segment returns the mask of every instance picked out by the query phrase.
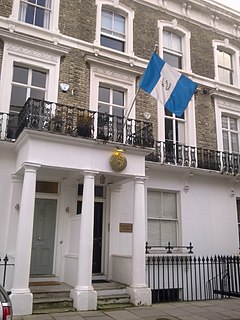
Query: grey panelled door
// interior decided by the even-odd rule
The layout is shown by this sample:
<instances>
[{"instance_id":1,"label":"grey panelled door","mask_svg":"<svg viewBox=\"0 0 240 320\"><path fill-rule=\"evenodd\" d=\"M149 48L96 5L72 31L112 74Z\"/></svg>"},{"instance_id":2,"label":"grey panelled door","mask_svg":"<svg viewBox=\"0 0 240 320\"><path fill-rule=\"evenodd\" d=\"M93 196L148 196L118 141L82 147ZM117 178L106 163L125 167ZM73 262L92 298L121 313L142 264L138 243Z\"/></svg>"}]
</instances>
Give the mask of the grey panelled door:
<instances>
[{"instance_id":1,"label":"grey panelled door","mask_svg":"<svg viewBox=\"0 0 240 320\"><path fill-rule=\"evenodd\" d=\"M31 267L30 271L31 275L51 275L53 266L54 244L55 233L56 217L57 200L47 199L36 199L35 207L34 222L33 233L32 248L31 263Z\"/></svg>"}]
</instances>

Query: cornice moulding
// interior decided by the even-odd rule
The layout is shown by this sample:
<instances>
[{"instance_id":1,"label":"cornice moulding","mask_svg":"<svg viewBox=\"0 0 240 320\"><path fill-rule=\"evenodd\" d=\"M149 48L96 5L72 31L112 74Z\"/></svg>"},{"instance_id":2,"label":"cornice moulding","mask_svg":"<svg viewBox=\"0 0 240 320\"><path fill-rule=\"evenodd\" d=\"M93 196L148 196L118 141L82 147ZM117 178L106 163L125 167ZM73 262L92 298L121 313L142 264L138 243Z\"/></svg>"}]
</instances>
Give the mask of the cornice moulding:
<instances>
[{"instance_id":1,"label":"cornice moulding","mask_svg":"<svg viewBox=\"0 0 240 320\"><path fill-rule=\"evenodd\" d=\"M4 41L10 42L13 43L25 45L31 47L37 48L41 48L42 50L46 50L59 55L63 56L67 54L69 52L70 48L62 45L60 44L56 44L40 39L16 32L16 31L12 32L8 30L0 28L0 38Z\"/></svg>"}]
</instances>

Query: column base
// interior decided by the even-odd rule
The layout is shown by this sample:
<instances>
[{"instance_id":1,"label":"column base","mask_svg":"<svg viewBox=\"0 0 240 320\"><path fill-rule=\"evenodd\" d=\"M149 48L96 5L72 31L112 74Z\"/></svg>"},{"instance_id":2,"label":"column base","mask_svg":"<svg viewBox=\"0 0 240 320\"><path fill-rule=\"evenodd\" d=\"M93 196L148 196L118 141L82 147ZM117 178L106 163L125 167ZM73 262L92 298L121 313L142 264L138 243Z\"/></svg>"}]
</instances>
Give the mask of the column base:
<instances>
[{"instance_id":1,"label":"column base","mask_svg":"<svg viewBox=\"0 0 240 320\"><path fill-rule=\"evenodd\" d=\"M97 292L93 290L91 290L85 291L87 290L80 291L73 289L72 289L70 293L70 297L73 298L73 306L79 311L96 310L97 308Z\"/></svg>"},{"instance_id":2,"label":"column base","mask_svg":"<svg viewBox=\"0 0 240 320\"><path fill-rule=\"evenodd\" d=\"M12 304L13 310L13 314L16 315L28 315L32 314L33 298L33 294L29 291L30 292L20 293L11 293L10 297Z\"/></svg>"},{"instance_id":3,"label":"column base","mask_svg":"<svg viewBox=\"0 0 240 320\"><path fill-rule=\"evenodd\" d=\"M146 287L138 288L131 287L127 287L126 289L128 294L130 295L130 302L137 306L146 305L151 305L152 303L151 293L151 289Z\"/></svg>"}]
</instances>

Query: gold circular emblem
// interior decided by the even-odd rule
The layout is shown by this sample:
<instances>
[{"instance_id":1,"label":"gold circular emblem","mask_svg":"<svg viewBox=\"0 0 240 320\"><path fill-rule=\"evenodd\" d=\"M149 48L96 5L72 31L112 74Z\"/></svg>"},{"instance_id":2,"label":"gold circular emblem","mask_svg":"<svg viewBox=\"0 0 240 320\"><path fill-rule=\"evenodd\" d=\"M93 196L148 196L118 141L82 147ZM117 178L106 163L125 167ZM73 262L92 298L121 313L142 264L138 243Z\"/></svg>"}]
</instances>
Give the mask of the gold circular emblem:
<instances>
[{"instance_id":1,"label":"gold circular emblem","mask_svg":"<svg viewBox=\"0 0 240 320\"><path fill-rule=\"evenodd\" d=\"M125 156L120 152L114 152L111 157L110 159L110 163L111 167L114 171L119 172L125 169L127 165L127 160Z\"/></svg>"}]
</instances>

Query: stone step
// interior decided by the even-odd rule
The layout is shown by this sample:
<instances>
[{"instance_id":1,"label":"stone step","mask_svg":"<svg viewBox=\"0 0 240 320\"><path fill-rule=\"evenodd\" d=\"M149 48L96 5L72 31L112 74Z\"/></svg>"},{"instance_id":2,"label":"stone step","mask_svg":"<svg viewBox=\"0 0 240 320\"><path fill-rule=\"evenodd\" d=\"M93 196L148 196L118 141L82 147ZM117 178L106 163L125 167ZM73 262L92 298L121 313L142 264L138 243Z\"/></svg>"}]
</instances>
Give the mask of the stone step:
<instances>
[{"instance_id":1,"label":"stone step","mask_svg":"<svg viewBox=\"0 0 240 320\"><path fill-rule=\"evenodd\" d=\"M54 298L69 298L70 292L70 290L66 290L52 291L47 291L41 290L43 291L35 291L37 292L32 291L34 299Z\"/></svg>"},{"instance_id":2,"label":"stone step","mask_svg":"<svg viewBox=\"0 0 240 320\"><path fill-rule=\"evenodd\" d=\"M106 304L98 305L98 310L110 310L123 309L131 307L135 306L134 305L130 303L124 303L126 304L122 303L118 303L116 304Z\"/></svg>"},{"instance_id":3,"label":"stone step","mask_svg":"<svg viewBox=\"0 0 240 320\"><path fill-rule=\"evenodd\" d=\"M73 307L64 307L66 308L62 308L48 309L41 309L33 310L33 314L46 314L61 313L74 312L77 310Z\"/></svg>"},{"instance_id":4,"label":"stone step","mask_svg":"<svg viewBox=\"0 0 240 320\"><path fill-rule=\"evenodd\" d=\"M114 304L128 304L130 300L130 299L129 295L125 294L112 294L110 295L98 295L97 302L99 306L102 305L109 304L107 305Z\"/></svg>"},{"instance_id":5,"label":"stone step","mask_svg":"<svg viewBox=\"0 0 240 320\"><path fill-rule=\"evenodd\" d=\"M71 297L65 298L67 297L62 298L56 297L58 298L37 298L37 300L34 296L33 301L33 310L53 309L62 308L72 308L73 306L73 299L69 298Z\"/></svg>"}]
</instances>

